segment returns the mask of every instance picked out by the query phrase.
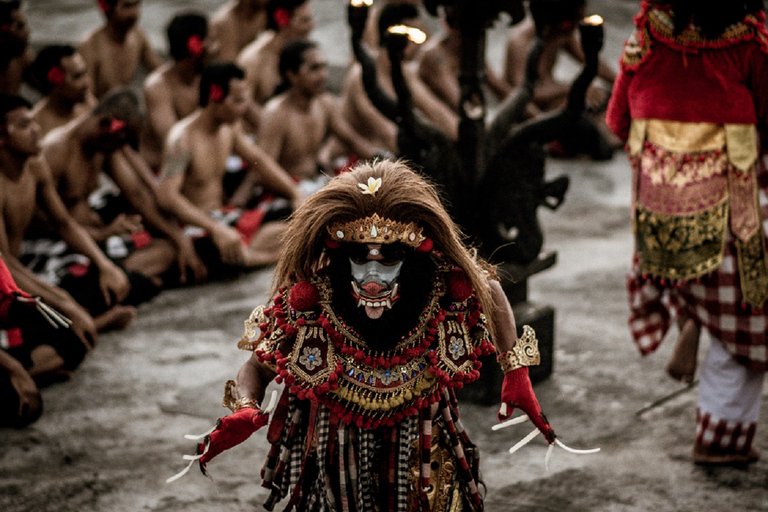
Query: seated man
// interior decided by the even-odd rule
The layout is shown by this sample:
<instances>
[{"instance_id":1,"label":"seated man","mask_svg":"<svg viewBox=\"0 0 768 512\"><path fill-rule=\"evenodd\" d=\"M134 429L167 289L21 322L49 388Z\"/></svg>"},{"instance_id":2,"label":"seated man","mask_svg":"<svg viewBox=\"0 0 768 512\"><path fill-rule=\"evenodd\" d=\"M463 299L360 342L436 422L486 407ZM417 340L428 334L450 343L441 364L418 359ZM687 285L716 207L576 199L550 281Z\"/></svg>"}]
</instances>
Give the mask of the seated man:
<instances>
[{"instance_id":1,"label":"seated man","mask_svg":"<svg viewBox=\"0 0 768 512\"><path fill-rule=\"evenodd\" d=\"M585 0L530 0L530 15L511 29L507 42L503 78L514 88L523 84L527 55L538 33L543 39L544 47L538 70L538 80L535 86L533 101L528 111L534 115L560 108L566 103L571 80L563 82L557 80L554 73L559 57L564 53L581 63L585 62L579 39L578 26L584 15ZM613 148L623 146L604 125L604 112L616 74L615 70L601 60L598 67L598 77L587 92L587 109L594 114L595 119L584 117L578 133L583 134L596 134L563 138L555 145L557 153L564 156L586 153L597 159L607 159L612 156ZM595 132L598 126L602 132Z\"/></svg>"},{"instance_id":2,"label":"seated man","mask_svg":"<svg viewBox=\"0 0 768 512\"><path fill-rule=\"evenodd\" d=\"M149 75L144 85L144 96L147 114L147 122L142 134L140 153L149 166L154 170L158 170L162 160L163 144L172 126L182 118L190 114L197 108L199 92L199 79L206 60L217 52L215 43L211 44L208 38L208 23L204 16L192 13L176 15L167 26L167 34L170 54L173 60L164 64Z\"/></svg>"},{"instance_id":3,"label":"seated man","mask_svg":"<svg viewBox=\"0 0 768 512\"><path fill-rule=\"evenodd\" d=\"M29 46L30 33L26 16L21 6L20 0L0 0L0 92L11 94L19 94L23 80L25 71L34 58L34 52Z\"/></svg>"},{"instance_id":4,"label":"seated man","mask_svg":"<svg viewBox=\"0 0 768 512\"><path fill-rule=\"evenodd\" d=\"M329 178L319 175L319 153L325 139L332 134L353 149L359 159L373 158L377 148L358 135L343 118L337 108L333 97L326 91L327 65L317 44L310 41L297 40L287 44L280 54L280 71L286 90L269 101L263 110L262 121L257 137L259 144L269 156L273 158L297 181L310 187L301 189L307 194L313 192Z\"/></svg>"},{"instance_id":5,"label":"seated man","mask_svg":"<svg viewBox=\"0 0 768 512\"><path fill-rule=\"evenodd\" d=\"M20 287L31 294L42 297L44 301L72 320L72 329L85 347L92 348L96 341L96 331L125 324L134 318L135 310L118 305L129 293L130 284L123 271L108 259L86 232L68 213L56 191L48 165L40 155L38 127L31 117L30 106L22 97L0 94L0 217L0 251L13 277ZM82 254L82 258L63 261L57 269L50 268L44 279L21 263L23 242L36 209L45 215L55 234L74 250ZM104 307L93 313L100 316L95 319L66 291L57 285L63 274L69 277L74 286L89 294L99 296ZM86 258L95 268L96 282L82 280L73 275L70 263L79 262Z\"/></svg>"},{"instance_id":6,"label":"seated man","mask_svg":"<svg viewBox=\"0 0 768 512\"><path fill-rule=\"evenodd\" d=\"M219 59L227 61L234 61L241 50L257 38L257 36L267 29L266 0L230 0L215 11L211 18L211 28L212 36L220 46L219 53Z\"/></svg>"},{"instance_id":7,"label":"seated man","mask_svg":"<svg viewBox=\"0 0 768 512\"><path fill-rule=\"evenodd\" d=\"M137 26L140 10L141 0L100 0L99 4L106 18L106 23L88 34L78 49L85 59L92 82L93 91L98 99L113 89L130 85L136 80L137 72L141 66L147 72L151 72L163 63L150 45L146 34Z\"/></svg>"},{"instance_id":8,"label":"seated man","mask_svg":"<svg viewBox=\"0 0 768 512\"><path fill-rule=\"evenodd\" d=\"M63 125L93 108L97 102L91 91L85 60L71 45L52 45L41 49L31 66L29 72L32 83L44 96L34 107L32 112L33 118L39 125L43 136L54 128Z\"/></svg>"},{"instance_id":9,"label":"seated man","mask_svg":"<svg viewBox=\"0 0 768 512\"><path fill-rule=\"evenodd\" d=\"M109 255L117 260L142 285L133 298L137 303L150 299L163 283L166 272L177 259L184 281L186 268L191 266L196 277L203 278L204 270L188 240L184 238L178 226L162 215L157 205L154 191L142 179L139 173L150 174L145 163L128 146L129 139L135 136L141 121L138 98L131 90L116 90L105 97L92 111L49 133L42 142L44 156L50 164L56 187L69 212L89 233L99 243L105 246ZM117 193L103 198L103 203L92 207L90 201L96 201L94 194L100 187L102 171L106 172L117 187ZM143 231L142 221L154 233L165 238L151 238Z\"/></svg>"},{"instance_id":10,"label":"seated man","mask_svg":"<svg viewBox=\"0 0 768 512\"><path fill-rule=\"evenodd\" d=\"M355 63L350 69L345 79L342 97L342 114L355 131L377 147L384 147L392 153L397 153L396 137L397 133L396 125L379 112L370 101L363 86L362 69L359 63ZM396 97L391 78L391 65L386 46L387 30L392 26L401 24L413 26L418 15L418 9L410 3L387 3L382 8L378 19L379 47L375 57L378 81L381 88L394 98ZM418 70L407 62L403 70L412 94L414 107L423 114L438 128L454 141L458 138L458 115L435 96L418 76ZM412 60L418 47L410 42L405 51L405 61ZM344 148L343 153L349 153L352 148ZM335 147L331 153L338 154L339 150Z\"/></svg>"},{"instance_id":11,"label":"seated man","mask_svg":"<svg viewBox=\"0 0 768 512\"><path fill-rule=\"evenodd\" d=\"M237 64L245 70L247 86L252 98L257 104L262 105L274 94L275 90L281 81L279 70L280 51L290 41L297 39L307 39L315 25L313 11L309 0L268 0L266 12L268 30L243 49L237 57Z\"/></svg>"},{"instance_id":12,"label":"seated man","mask_svg":"<svg viewBox=\"0 0 768 512\"><path fill-rule=\"evenodd\" d=\"M460 69L461 35L458 24L456 8L452 6L444 6L441 15L444 27L441 33L427 42L418 56L419 77L439 99L455 112L459 112L460 95L459 80ZM512 87L500 78L486 62L485 69L485 80L487 85L498 100L502 100L511 92Z\"/></svg>"},{"instance_id":13,"label":"seated man","mask_svg":"<svg viewBox=\"0 0 768 512\"><path fill-rule=\"evenodd\" d=\"M200 87L200 109L173 126L166 143L166 154L162 169L159 198L163 207L174 214L182 222L206 232L213 245L213 252L208 259L209 266L219 263L237 267L252 267L270 264L276 260L284 227L282 222L265 222L263 209L250 212L233 211L225 208L223 182L228 157L233 154L254 165L264 186L298 204L301 200L301 194L289 175L247 137L240 124L248 104L244 71L234 64L225 62L210 65L203 71ZM225 222L236 224L239 230L229 226Z\"/></svg>"}]
</instances>

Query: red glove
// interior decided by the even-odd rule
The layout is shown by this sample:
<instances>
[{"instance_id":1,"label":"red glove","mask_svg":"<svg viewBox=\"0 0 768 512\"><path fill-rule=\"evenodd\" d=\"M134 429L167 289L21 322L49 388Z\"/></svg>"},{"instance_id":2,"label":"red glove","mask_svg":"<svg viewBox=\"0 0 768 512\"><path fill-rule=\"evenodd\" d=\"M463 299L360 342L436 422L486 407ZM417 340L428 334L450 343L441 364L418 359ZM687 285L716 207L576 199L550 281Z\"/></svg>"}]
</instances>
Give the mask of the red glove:
<instances>
[{"instance_id":1,"label":"red glove","mask_svg":"<svg viewBox=\"0 0 768 512\"><path fill-rule=\"evenodd\" d=\"M209 445L208 450L199 461L203 467L221 452L242 443L260 428L267 424L269 419L269 414L263 413L258 409L245 407L238 410L229 416L219 418L217 427L208 437L207 441ZM203 453L206 443L201 443L198 447L198 454Z\"/></svg>"},{"instance_id":2,"label":"red glove","mask_svg":"<svg viewBox=\"0 0 768 512\"><path fill-rule=\"evenodd\" d=\"M507 404L507 409L506 414L502 414L500 409L498 415L499 421L504 421L510 417L515 407L519 407L531 420L535 426L539 429L550 444L554 442L555 436L554 431L543 414L537 399L534 393L529 376L528 367L520 367L505 374L502 386L501 395L502 404Z\"/></svg>"}]
</instances>

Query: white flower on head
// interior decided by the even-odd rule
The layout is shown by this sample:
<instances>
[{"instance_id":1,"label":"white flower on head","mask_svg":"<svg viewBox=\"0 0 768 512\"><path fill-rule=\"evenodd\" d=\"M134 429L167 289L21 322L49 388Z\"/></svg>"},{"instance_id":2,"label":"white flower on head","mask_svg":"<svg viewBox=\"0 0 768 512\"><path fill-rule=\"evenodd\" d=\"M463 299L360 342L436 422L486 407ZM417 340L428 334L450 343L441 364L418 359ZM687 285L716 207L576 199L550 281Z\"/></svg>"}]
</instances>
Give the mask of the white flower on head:
<instances>
[{"instance_id":1,"label":"white flower on head","mask_svg":"<svg viewBox=\"0 0 768 512\"><path fill-rule=\"evenodd\" d=\"M382 184L382 178L377 178L369 177L367 183L368 184L358 183L358 185L361 189L363 194L368 194L374 196L377 191L378 191Z\"/></svg>"}]
</instances>

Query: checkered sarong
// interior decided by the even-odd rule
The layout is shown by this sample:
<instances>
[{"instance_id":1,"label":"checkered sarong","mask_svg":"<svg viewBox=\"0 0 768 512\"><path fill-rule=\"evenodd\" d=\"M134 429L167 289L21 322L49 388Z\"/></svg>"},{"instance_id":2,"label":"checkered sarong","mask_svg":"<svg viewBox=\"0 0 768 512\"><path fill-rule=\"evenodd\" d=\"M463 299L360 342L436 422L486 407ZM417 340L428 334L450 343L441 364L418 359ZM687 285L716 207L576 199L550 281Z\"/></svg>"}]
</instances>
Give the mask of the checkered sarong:
<instances>
[{"instance_id":1,"label":"checkered sarong","mask_svg":"<svg viewBox=\"0 0 768 512\"><path fill-rule=\"evenodd\" d=\"M697 409L697 417L696 444L709 448L713 448L730 452L739 453L747 453L752 445L756 429L756 423L746 423L726 420L718 418L708 413L703 413Z\"/></svg>"},{"instance_id":2,"label":"checkered sarong","mask_svg":"<svg viewBox=\"0 0 768 512\"><path fill-rule=\"evenodd\" d=\"M768 371L768 302L759 309L750 307L743 303L742 298L734 237L728 232L723 262L717 271L696 281L681 282L672 285L655 278L644 277L641 273L636 258L627 280L630 308L629 324L634 339L642 354L652 353L660 344L670 326L670 319L679 314L686 314L695 319L713 335L739 363L754 371ZM759 195L764 233L768 233L768 172L763 170L759 177L760 186Z\"/></svg>"}]
</instances>

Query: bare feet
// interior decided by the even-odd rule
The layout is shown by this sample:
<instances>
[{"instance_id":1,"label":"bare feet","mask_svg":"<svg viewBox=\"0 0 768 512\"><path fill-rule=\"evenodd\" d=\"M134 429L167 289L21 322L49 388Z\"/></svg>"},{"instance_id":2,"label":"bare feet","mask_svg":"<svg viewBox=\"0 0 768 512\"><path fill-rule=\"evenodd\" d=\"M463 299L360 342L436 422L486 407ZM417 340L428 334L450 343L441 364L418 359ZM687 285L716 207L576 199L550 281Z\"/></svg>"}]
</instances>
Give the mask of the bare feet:
<instances>
[{"instance_id":1,"label":"bare feet","mask_svg":"<svg viewBox=\"0 0 768 512\"><path fill-rule=\"evenodd\" d=\"M137 312L136 308L130 306L116 305L104 313L94 318L94 323L98 332L102 332L110 330L120 330L124 329L135 319Z\"/></svg>"},{"instance_id":2,"label":"bare feet","mask_svg":"<svg viewBox=\"0 0 768 512\"><path fill-rule=\"evenodd\" d=\"M54 348L48 345L40 345L31 351L30 356L32 362L32 366L29 370L30 376L34 379L36 384L40 387L57 382L61 382L69 380L74 374L70 371L64 369L64 361Z\"/></svg>"},{"instance_id":3,"label":"bare feet","mask_svg":"<svg viewBox=\"0 0 768 512\"><path fill-rule=\"evenodd\" d=\"M692 318L688 318L683 324L672 355L666 367L666 371L669 376L674 379L689 384L693 381L697 365L698 347L701 328Z\"/></svg>"}]
</instances>

